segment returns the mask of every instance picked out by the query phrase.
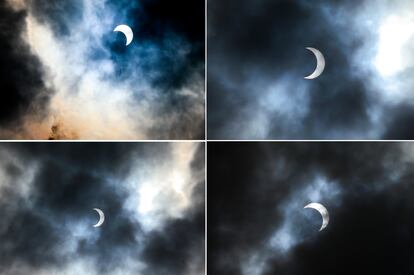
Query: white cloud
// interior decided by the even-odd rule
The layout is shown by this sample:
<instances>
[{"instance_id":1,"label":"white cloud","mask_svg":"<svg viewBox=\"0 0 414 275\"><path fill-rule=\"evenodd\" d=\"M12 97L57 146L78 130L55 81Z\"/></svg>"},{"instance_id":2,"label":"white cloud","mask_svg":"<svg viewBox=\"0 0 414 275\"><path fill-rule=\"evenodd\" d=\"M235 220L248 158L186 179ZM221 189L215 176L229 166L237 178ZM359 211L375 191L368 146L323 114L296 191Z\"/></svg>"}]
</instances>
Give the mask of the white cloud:
<instances>
[{"instance_id":1,"label":"white cloud","mask_svg":"<svg viewBox=\"0 0 414 275\"><path fill-rule=\"evenodd\" d=\"M200 172L194 172L191 166L193 160L199 144L191 143L176 143L171 148L170 157L165 159L142 160L137 159L135 163L135 168L131 173L127 181L131 195L126 204L128 209L134 213L145 231L150 231L155 228L160 228L165 221L169 219L180 218L184 217L186 210L196 202L192 202L192 196L193 190L197 183L203 180L204 174Z\"/></svg>"}]
</instances>

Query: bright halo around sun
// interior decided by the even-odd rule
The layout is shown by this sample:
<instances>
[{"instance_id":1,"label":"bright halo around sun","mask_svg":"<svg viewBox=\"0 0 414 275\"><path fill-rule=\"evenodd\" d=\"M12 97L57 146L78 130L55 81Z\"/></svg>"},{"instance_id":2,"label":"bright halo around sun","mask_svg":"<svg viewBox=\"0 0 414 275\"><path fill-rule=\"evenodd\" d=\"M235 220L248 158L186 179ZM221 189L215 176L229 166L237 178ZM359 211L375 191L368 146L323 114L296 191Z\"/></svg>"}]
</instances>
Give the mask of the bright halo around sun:
<instances>
[{"instance_id":1,"label":"bright halo around sun","mask_svg":"<svg viewBox=\"0 0 414 275\"><path fill-rule=\"evenodd\" d=\"M385 19L385 20L379 29L379 38L378 49L375 61L375 67L382 76L387 77L391 76L403 70L406 66L403 54L404 48L413 37L414 33L414 22L413 18L401 17L393 15Z\"/></svg>"}]
</instances>

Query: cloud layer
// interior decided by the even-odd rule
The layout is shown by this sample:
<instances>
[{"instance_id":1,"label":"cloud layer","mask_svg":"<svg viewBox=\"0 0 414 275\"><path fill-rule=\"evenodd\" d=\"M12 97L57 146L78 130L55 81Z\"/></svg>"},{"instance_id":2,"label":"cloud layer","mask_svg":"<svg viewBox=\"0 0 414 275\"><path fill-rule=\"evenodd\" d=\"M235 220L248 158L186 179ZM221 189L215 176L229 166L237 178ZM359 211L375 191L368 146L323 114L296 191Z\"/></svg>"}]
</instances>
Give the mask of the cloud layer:
<instances>
[{"instance_id":1,"label":"cloud layer","mask_svg":"<svg viewBox=\"0 0 414 275\"><path fill-rule=\"evenodd\" d=\"M158 144L108 143L57 143L24 144L1 144L0 149L0 171L2 179L0 183L0 210L2 217L0 224L1 257L0 264L0 273L13 275L22 274L154 274L204 274L204 147L190 143ZM94 207L104 210L106 220L102 227L93 228L98 219Z\"/></svg>"},{"instance_id":2,"label":"cloud layer","mask_svg":"<svg viewBox=\"0 0 414 275\"><path fill-rule=\"evenodd\" d=\"M1 83L4 87L4 113L0 118L2 122L0 134L3 138L43 139L203 139L204 131L204 20L204 1L184 1L173 6L167 1L112 1L108 0L78 1L8 1L1 3L2 27L0 33L2 37L2 59L7 59L3 63ZM129 24L135 33L134 41L127 48L122 34L111 32L117 24Z\"/></svg>"}]
</instances>

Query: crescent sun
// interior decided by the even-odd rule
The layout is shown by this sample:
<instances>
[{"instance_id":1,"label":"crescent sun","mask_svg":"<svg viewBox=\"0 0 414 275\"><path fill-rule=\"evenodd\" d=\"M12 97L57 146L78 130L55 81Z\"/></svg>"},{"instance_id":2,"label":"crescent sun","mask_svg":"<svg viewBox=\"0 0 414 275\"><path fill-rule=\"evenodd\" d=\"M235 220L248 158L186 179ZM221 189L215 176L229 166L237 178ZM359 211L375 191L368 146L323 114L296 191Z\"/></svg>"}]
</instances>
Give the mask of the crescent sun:
<instances>
[{"instance_id":1,"label":"crescent sun","mask_svg":"<svg viewBox=\"0 0 414 275\"><path fill-rule=\"evenodd\" d=\"M105 216L103 211L102 210L97 208L93 208L93 210L95 210L99 215L99 221L94 225L92 226L96 227L100 227L103 224L105 220Z\"/></svg>"},{"instance_id":2,"label":"crescent sun","mask_svg":"<svg viewBox=\"0 0 414 275\"><path fill-rule=\"evenodd\" d=\"M303 208L309 208L313 209L317 211L321 214L323 220L321 228L318 230L321 231L326 228L329 222L329 214L327 210L322 204L318 203L311 203L307 205Z\"/></svg>"},{"instance_id":3,"label":"crescent sun","mask_svg":"<svg viewBox=\"0 0 414 275\"><path fill-rule=\"evenodd\" d=\"M121 32L125 35L126 39L126 46L127 46L132 42L133 38L133 32L131 28L127 25L121 24L123 25L118 25L114 30L114 32Z\"/></svg>"},{"instance_id":4,"label":"crescent sun","mask_svg":"<svg viewBox=\"0 0 414 275\"><path fill-rule=\"evenodd\" d=\"M314 79L320 76L323 72L325 68L325 59L322 53L317 49L309 47L306 48L306 49L312 52L315 56L317 61L317 65L316 68L313 73L308 76L304 77L306 79Z\"/></svg>"}]
</instances>

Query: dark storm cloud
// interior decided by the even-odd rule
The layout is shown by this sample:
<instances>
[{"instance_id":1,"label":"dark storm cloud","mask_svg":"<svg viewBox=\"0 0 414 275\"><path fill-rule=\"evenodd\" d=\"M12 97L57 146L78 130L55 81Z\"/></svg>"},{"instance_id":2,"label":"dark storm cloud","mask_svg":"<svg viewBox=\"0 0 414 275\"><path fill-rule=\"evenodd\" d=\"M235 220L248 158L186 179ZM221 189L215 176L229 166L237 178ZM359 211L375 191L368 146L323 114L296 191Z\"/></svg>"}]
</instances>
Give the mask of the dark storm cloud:
<instances>
[{"instance_id":1,"label":"dark storm cloud","mask_svg":"<svg viewBox=\"0 0 414 275\"><path fill-rule=\"evenodd\" d=\"M170 157L173 144L147 144L119 143L25 144L3 144L0 149L2 153L1 166L6 173L2 178L9 179L12 184L1 182L0 211L3 217L0 223L0 233L1 249L0 270L5 274L21 274L24 270L16 269L16 263L22 268L41 270L46 273L58 269L70 268L74 261L85 259L92 262L97 273L114 274L115 270L122 268L124 274L140 274L137 266L131 265L130 260L139 261L144 264L148 274L172 274L186 274L189 264L195 258L203 258L204 222L204 207L201 200L192 206L194 210L179 219L171 218L166 225L149 232L144 232L141 221L134 218L134 213L124 205L132 193L127 187L127 177L131 169L137 169L134 157L149 162L159 162ZM91 225L96 224L97 215L91 210L96 207L102 209L106 216L105 225L91 232ZM25 179L25 173L34 167L35 172L29 180ZM193 160L199 167L204 161L204 157L197 157ZM76 260L68 251L75 245ZM205 183L197 182L195 192ZM13 158L6 158L4 152L12 154ZM197 266L203 266L202 260ZM78 268L73 266L73 273ZM204 150L199 149L202 156ZM23 190L30 190L28 194ZM197 167L193 172L199 171Z\"/></svg>"},{"instance_id":2,"label":"dark storm cloud","mask_svg":"<svg viewBox=\"0 0 414 275\"><path fill-rule=\"evenodd\" d=\"M28 209L24 202L15 197L15 205L11 205L11 202L7 203L1 203L1 212L3 216L8 218L2 220L2 231L0 235L3 245L1 251L2 257L0 261L0 269L3 274L17 261L25 262L34 267L45 265L53 264L60 261L57 253L58 251L57 246L53 244L60 240L59 232L53 230L53 225L45 218ZM10 212L12 212L13 217L9 218ZM16 211L16 205L20 205Z\"/></svg>"},{"instance_id":3,"label":"dark storm cloud","mask_svg":"<svg viewBox=\"0 0 414 275\"><path fill-rule=\"evenodd\" d=\"M387 123L387 130L384 135L384 139L391 140L414 140L414 132L413 127L410 126L414 118L414 109L408 104L401 104L397 110L391 113L390 119Z\"/></svg>"},{"instance_id":4,"label":"dark storm cloud","mask_svg":"<svg viewBox=\"0 0 414 275\"><path fill-rule=\"evenodd\" d=\"M209 203L208 220L208 271L212 274L357 274L411 274L414 270L411 264L410 248L414 243L411 233L414 229L414 208L411 203L414 190L412 179L414 175L412 145L391 143L278 143L255 144L251 143L211 143L209 147L208 156L209 178L208 198L214 198L214 203ZM320 217L313 212L310 220L303 208L320 186L315 181L315 176L324 178L325 191L318 200L328 208L331 220L327 229L318 233L319 223L315 224L314 220L320 221ZM273 238L280 230L288 235L282 235L281 243L292 242L285 250L280 244L272 243Z\"/></svg>"},{"instance_id":5,"label":"dark storm cloud","mask_svg":"<svg viewBox=\"0 0 414 275\"><path fill-rule=\"evenodd\" d=\"M165 228L165 232L155 232L150 236L149 245L145 247L143 254L145 259L148 264L148 269L143 273L148 274L170 274L172 270L176 270L178 274L183 274L188 268L189 265L198 264L189 262L189 260L194 260L193 255L200 255L195 260L201 263L205 260L201 257L204 256L196 251L204 251L204 243L201 241L204 237L204 230L205 226L204 221L205 219L203 210L194 214L191 220L180 220L170 222ZM172 236L169 239L164 236L167 231L169 236Z\"/></svg>"},{"instance_id":6,"label":"dark storm cloud","mask_svg":"<svg viewBox=\"0 0 414 275\"><path fill-rule=\"evenodd\" d=\"M352 61L371 34L353 31L350 22L357 11L361 9L362 2L336 1L313 1L261 0L257 1L210 1L208 7L209 20L208 24L208 86L209 128L210 138L221 139L354 139L379 136L382 129L374 122L373 115L380 106L377 96L367 83L370 76L367 72L356 68ZM315 80L305 80L304 77L314 70L315 58L305 47L316 47L324 54L327 64L324 73Z\"/></svg>"},{"instance_id":7,"label":"dark storm cloud","mask_svg":"<svg viewBox=\"0 0 414 275\"><path fill-rule=\"evenodd\" d=\"M18 143L12 145L17 148L18 152L24 156L24 159L34 161L40 158L44 161L48 161L57 165L61 165L70 169L75 169L79 167L83 169L92 171L96 170L102 173L110 175L116 174L125 175L131 165L130 161L135 153L130 150L135 148L134 144L124 143L112 143L103 142L99 143L80 143L70 146L66 143L57 143L52 145L49 143L41 143L30 145ZM160 143L159 146L137 146L140 154L144 158L149 157L151 154L167 156L169 147L167 143ZM56 154L58 157L58 163L55 162Z\"/></svg>"},{"instance_id":8,"label":"dark storm cloud","mask_svg":"<svg viewBox=\"0 0 414 275\"><path fill-rule=\"evenodd\" d=\"M8 5L7 1L0 2L0 53L0 88L1 92L0 101L0 123L4 126L9 126L19 121L30 109L33 105L37 105L42 109L46 107L47 98L40 91L46 89L42 77L43 72L41 62L31 52L29 46L21 40L21 36L25 27L26 12L12 10Z\"/></svg>"}]
</instances>

